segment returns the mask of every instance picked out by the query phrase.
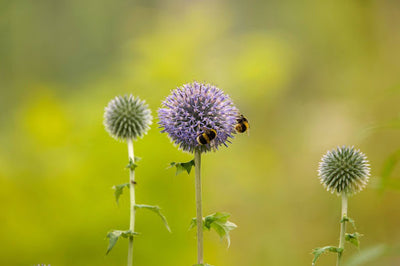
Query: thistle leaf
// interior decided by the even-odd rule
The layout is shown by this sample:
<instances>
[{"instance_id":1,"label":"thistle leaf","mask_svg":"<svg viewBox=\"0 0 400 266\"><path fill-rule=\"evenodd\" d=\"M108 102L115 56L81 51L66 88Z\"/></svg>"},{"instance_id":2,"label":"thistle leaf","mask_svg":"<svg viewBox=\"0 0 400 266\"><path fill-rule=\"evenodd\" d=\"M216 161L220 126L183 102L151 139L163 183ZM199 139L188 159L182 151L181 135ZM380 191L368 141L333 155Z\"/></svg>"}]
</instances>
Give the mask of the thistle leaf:
<instances>
[{"instance_id":1,"label":"thistle leaf","mask_svg":"<svg viewBox=\"0 0 400 266\"><path fill-rule=\"evenodd\" d=\"M237 225L227 220L230 216L230 213L216 212L215 214L209 215L204 218L203 219L203 228L209 230L214 229L220 237L221 239L225 238L227 239L228 247L230 246L230 237L229 232L236 228L238 226ZM189 229L189 230L193 228L197 225L197 219L193 218L190 224Z\"/></svg>"},{"instance_id":2,"label":"thistle leaf","mask_svg":"<svg viewBox=\"0 0 400 266\"><path fill-rule=\"evenodd\" d=\"M139 161L142 159L138 157L135 157L135 162L132 162L134 161L131 159L133 158L129 158L129 162L127 166L125 167L131 170L132 171L133 171L139 166L136 163L134 163L138 161ZM138 159L140 160L137 160Z\"/></svg>"},{"instance_id":3,"label":"thistle leaf","mask_svg":"<svg viewBox=\"0 0 400 266\"><path fill-rule=\"evenodd\" d=\"M176 175L177 175L185 171L189 174L190 174L192 168L195 164L194 159L190 160L192 161L184 162L171 162L169 167L168 168L176 167Z\"/></svg>"},{"instance_id":4,"label":"thistle leaf","mask_svg":"<svg viewBox=\"0 0 400 266\"><path fill-rule=\"evenodd\" d=\"M139 234L130 230L124 231L118 230L114 230L109 232L108 232L106 237L109 239L109 245L106 252L106 255L110 252L117 242L119 238L120 237L127 238L129 238Z\"/></svg>"},{"instance_id":5,"label":"thistle leaf","mask_svg":"<svg viewBox=\"0 0 400 266\"><path fill-rule=\"evenodd\" d=\"M196 218L192 218L190 225L189 224L189 229L187 230L190 230L195 227L197 226L197 219ZM203 227L204 225L204 220L203 222Z\"/></svg>"},{"instance_id":6,"label":"thistle leaf","mask_svg":"<svg viewBox=\"0 0 400 266\"><path fill-rule=\"evenodd\" d=\"M345 216L340 220L340 223L349 222L356 231L356 227L355 222L352 218Z\"/></svg>"},{"instance_id":7,"label":"thistle leaf","mask_svg":"<svg viewBox=\"0 0 400 266\"><path fill-rule=\"evenodd\" d=\"M359 238L363 235L356 232L352 234L348 233L345 234L345 240L349 242L358 248L360 243Z\"/></svg>"},{"instance_id":8,"label":"thistle leaf","mask_svg":"<svg viewBox=\"0 0 400 266\"><path fill-rule=\"evenodd\" d=\"M161 210L159 206L154 206L142 204L136 204L135 207L135 209L146 209L152 211L158 215L162 220L166 228L170 233L171 231L171 230L169 226L166 218L161 212Z\"/></svg>"},{"instance_id":9,"label":"thistle leaf","mask_svg":"<svg viewBox=\"0 0 400 266\"><path fill-rule=\"evenodd\" d=\"M114 194L116 201L116 203L119 204L119 199L122 194L123 194L123 190L125 187L129 188L129 183L123 183L125 184L116 185L112 187L115 191L114 190Z\"/></svg>"},{"instance_id":10,"label":"thistle leaf","mask_svg":"<svg viewBox=\"0 0 400 266\"><path fill-rule=\"evenodd\" d=\"M312 253L314 256L314 260L313 258L312 265L314 266L318 258L323 254L327 252L338 253L339 253L343 252L343 248L341 248L333 246L324 246L326 247L319 248L315 248Z\"/></svg>"}]
</instances>

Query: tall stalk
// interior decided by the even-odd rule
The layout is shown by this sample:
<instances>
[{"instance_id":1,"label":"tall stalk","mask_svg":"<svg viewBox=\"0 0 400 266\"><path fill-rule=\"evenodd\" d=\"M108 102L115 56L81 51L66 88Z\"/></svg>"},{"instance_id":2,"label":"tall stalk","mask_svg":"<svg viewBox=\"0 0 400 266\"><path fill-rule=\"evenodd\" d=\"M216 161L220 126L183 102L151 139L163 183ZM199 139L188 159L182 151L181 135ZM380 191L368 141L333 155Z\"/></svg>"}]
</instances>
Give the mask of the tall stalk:
<instances>
[{"instance_id":1,"label":"tall stalk","mask_svg":"<svg viewBox=\"0 0 400 266\"><path fill-rule=\"evenodd\" d=\"M201 180L201 151L197 149L195 151L195 179L196 201L196 208L197 230L197 244L198 258L197 263L202 265L204 261L203 256L203 227L202 204L202 194L201 189L202 191Z\"/></svg>"},{"instance_id":2,"label":"tall stalk","mask_svg":"<svg viewBox=\"0 0 400 266\"><path fill-rule=\"evenodd\" d=\"M342 194L342 202L341 221L340 236L339 245L339 249L341 249L341 252L338 252L337 259L337 264L335 265L340 266L341 264L343 251L344 249L345 240L346 226L346 220L343 218L347 217L347 208L348 206L347 195L344 191Z\"/></svg>"},{"instance_id":3,"label":"tall stalk","mask_svg":"<svg viewBox=\"0 0 400 266\"><path fill-rule=\"evenodd\" d=\"M135 172L133 167L130 167L130 179L129 183L130 193L130 225L129 230L134 233L135 221ZM127 265L130 266L134 265L133 264L133 236L130 236L129 238L128 257L128 261ZM134 151L133 142L132 138L128 138L127 140L128 148L129 160L132 164L133 163L135 162L134 155Z\"/></svg>"},{"instance_id":4,"label":"tall stalk","mask_svg":"<svg viewBox=\"0 0 400 266\"><path fill-rule=\"evenodd\" d=\"M347 216L348 200L348 196L359 192L367 185L370 174L369 162L365 154L353 147L343 145L327 152L322 158L319 164L318 174L321 184L329 191L336 194L337 196L341 196L342 204L340 226L340 238L338 247L334 246L328 246L315 248L312 253L315 256L312 262L314 266L319 257L326 252L330 252L337 253L337 266L341 266L345 243L347 241L359 248L359 238L361 235L357 232L346 234L346 222L350 222L355 230L355 221Z\"/></svg>"}]
</instances>

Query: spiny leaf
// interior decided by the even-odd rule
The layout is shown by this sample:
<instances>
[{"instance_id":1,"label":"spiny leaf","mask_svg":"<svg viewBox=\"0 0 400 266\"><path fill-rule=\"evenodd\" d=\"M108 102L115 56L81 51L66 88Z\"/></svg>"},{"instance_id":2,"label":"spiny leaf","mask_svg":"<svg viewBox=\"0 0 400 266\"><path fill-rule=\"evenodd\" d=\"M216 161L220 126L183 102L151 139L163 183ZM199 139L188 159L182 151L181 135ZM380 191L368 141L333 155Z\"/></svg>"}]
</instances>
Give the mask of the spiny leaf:
<instances>
[{"instance_id":1,"label":"spiny leaf","mask_svg":"<svg viewBox=\"0 0 400 266\"><path fill-rule=\"evenodd\" d=\"M116 203L119 204L119 197L123 194L123 190L125 187L129 188L129 183L123 183L125 184L116 185L112 187L115 191L114 190L114 194L116 201Z\"/></svg>"},{"instance_id":2,"label":"spiny leaf","mask_svg":"<svg viewBox=\"0 0 400 266\"><path fill-rule=\"evenodd\" d=\"M348 233L345 234L345 240L356 246L358 248L360 243L359 238L363 235L356 232L352 234Z\"/></svg>"},{"instance_id":3,"label":"spiny leaf","mask_svg":"<svg viewBox=\"0 0 400 266\"><path fill-rule=\"evenodd\" d=\"M142 204L136 204L135 207L135 209L147 209L154 212L155 213L161 218L166 228L170 233L171 231L171 230L169 226L166 218L161 212L161 210L159 206L154 206Z\"/></svg>"},{"instance_id":4,"label":"spiny leaf","mask_svg":"<svg viewBox=\"0 0 400 266\"><path fill-rule=\"evenodd\" d=\"M189 229L187 230L190 230L195 227L197 226L197 219L196 218L192 218L190 225L189 224ZM203 227L204 225L204 220L203 222Z\"/></svg>"},{"instance_id":5,"label":"spiny leaf","mask_svg":"<svg viewBox=\"0 0 400 266\"><path fill-rule=\"evenodd\" d=\"M206 216L204 220L204 226L208 229L210 229L212 224L212 223L217 222L223 223L227 222L227 220L230 216L230 214L228 213L223 213L217 212L211 215Z\"/></svg>"},{"instance_id":6,"label":"spiny leaf","mask_svg":"<svg viewBox=\"0 0 400 266\"><path fill-rule=\"evenodd\" d=\"M355 230L356 230L356 227L355 222L352 218L345 216L340 220L340 223L348 222L352 225Z\"/></svg>"},{"instance_id":7,"label":"spiny leaf","mask_svg":"<svg viewBox=\"0 0 400 266\"><path fill-rule=\"evenodd\" d=\"M203 228L208 230L213 229L217 232L221 239L225 238L227 239L228 247L230 246L230 237L229 232L236 228L236 224L233 223L227 220L229 219L230 215L230 213L217 212L215 214L209 215L204 218L203 219ZM196 226L197 224L197 219L193 218L189 227L189 230Z\"/></svg>"},{"instance_id":8,"label":"spiny leaf","mask_svg":"<svg viewBox=\"0 0 400 266\"><path fill-rule=\"evenodd\" d=\"M176 167L176 175L177 175L185 171L189 174L190 174L192 168L195 164L194 159L193 160L186 162L171 162L169 167L168 168Z\"/></svg>"},{"instance_id":9,"label":"spiny leaf","mask_svg":"<svg viewBox=\"0 0 400 266\"><path fill-rule=\"evenodd\" d=\"M131 159L133 158L129 158L129 162L127 166L125 167L131 170L132 171L133 171L139 166L135 163L136 162L138 161L139 161L142 159L138 157L135 157L135 162L132 162L134 161Z\"/></svg>"},{"instance_id":10,"label":"spiny leaf","mask_svg":"<svg viewBox=\"0 0 400 266\"><path fill-rule=\"evenodd\" d=\"M137 235L139 234L130 230L124 231L118 230L109 231L106 237L109 239L109 245L106 252L106 255L110 252L117 242L120 236L121 237L125 238L132 237L135 235Z\"/></svg>"},{"instance_id":11,"label":"spiny leaf","mask_svg":"<svg viewBox=\"0 0 400 266\"><path fill-rule=\"evenodd\" d=\"M314 256L314 260L313 258L312 265L314 266L317 260L322 254L326 252L339 253L343 252L343 248L341 248L333 246L324 246L326 247L319 248L315 248L312 253Z\"/></svg>"}]
</instances>

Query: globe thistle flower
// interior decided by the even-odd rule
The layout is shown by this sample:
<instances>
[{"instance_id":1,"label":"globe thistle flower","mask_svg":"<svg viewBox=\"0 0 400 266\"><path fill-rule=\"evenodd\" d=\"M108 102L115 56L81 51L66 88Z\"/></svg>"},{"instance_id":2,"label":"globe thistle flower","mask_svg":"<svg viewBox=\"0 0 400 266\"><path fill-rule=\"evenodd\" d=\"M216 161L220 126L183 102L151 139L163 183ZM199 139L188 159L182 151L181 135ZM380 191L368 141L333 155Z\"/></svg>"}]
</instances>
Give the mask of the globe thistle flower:
<instances>
[{"instance_id":1,"label":"globe thistle flower","mask_svg":"<svg viewBox=\"0 0 400 266\"><path fill-rule=\"evenodd\" d=\"M118 96L111 100L105 108L104 119L104 124L107 132L114 138L118 140L135 139L142 136L147 133L152 123L152 116L147 104L137 97L130 95L128 96Z\"/></svg>"},{"instance_id":2,"label":"globe thistle flower","mask_svg":"<svg viewBox=\"0 0 400 266\"><path fill-rule=\"evenodd\" d=\"M184 85L172 91L162 104L164 106L157 111L160 119L159 126L164 129L160 132L166 132L172 141L180 147L183 151L190 152L197 150L201 152L209 152L213 147L217 148L230 142L229 138L233 138L234 128L239 114L237 109L228 95L218 88L212 85L203 83L193 82ZM197 142L196 138L206 130L214 129L218 133L214 140L207 144L201 145Z\"/></svg>"},{"instance_id":3,"label":"globe thistle flower","mask_svg":"<svg viewBox=\"0 0 400 266\"><path fill-rule=\"evenodd\" d=\"M362 190L368 183L370 172L368 161L366 155L353 147L342 146L328 152L323 156L319 166L319 177L321 182L326 189L332 193L336 192L339 195L343 193L348 194L353 194Z\"/></svg>"}]
</instances>

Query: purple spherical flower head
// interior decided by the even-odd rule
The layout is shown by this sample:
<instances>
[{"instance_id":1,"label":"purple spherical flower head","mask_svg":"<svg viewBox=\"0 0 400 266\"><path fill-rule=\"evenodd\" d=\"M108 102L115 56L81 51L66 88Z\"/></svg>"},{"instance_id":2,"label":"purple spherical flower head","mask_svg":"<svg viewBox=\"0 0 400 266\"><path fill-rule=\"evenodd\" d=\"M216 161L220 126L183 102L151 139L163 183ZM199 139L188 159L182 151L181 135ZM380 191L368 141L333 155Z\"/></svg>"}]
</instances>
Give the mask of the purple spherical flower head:
<instances>
[{"instance_id":1,"label":"purple spherical flower head","mask_svg":"<svg viewBox=\"0 0 400 266\"><path fill-rule=\"evenodd\" d=\"M160 127L164 129L160 132L167 132L171 140L183 150L189 152L196 150L203 152L211 151L213 147L217 148L222 144L226 146L230 142L227 138L233 138L234 128L239 114L237 109L233 104L229 96L224 94L223 91L213 85L194 82L182 86L172 91L170 95L162 102L163 108L158 109L159 121ZM206 129L215 129L217 133L217 137L208 144L200 145L196 139Z\"/></svg>"}]
</instances>

